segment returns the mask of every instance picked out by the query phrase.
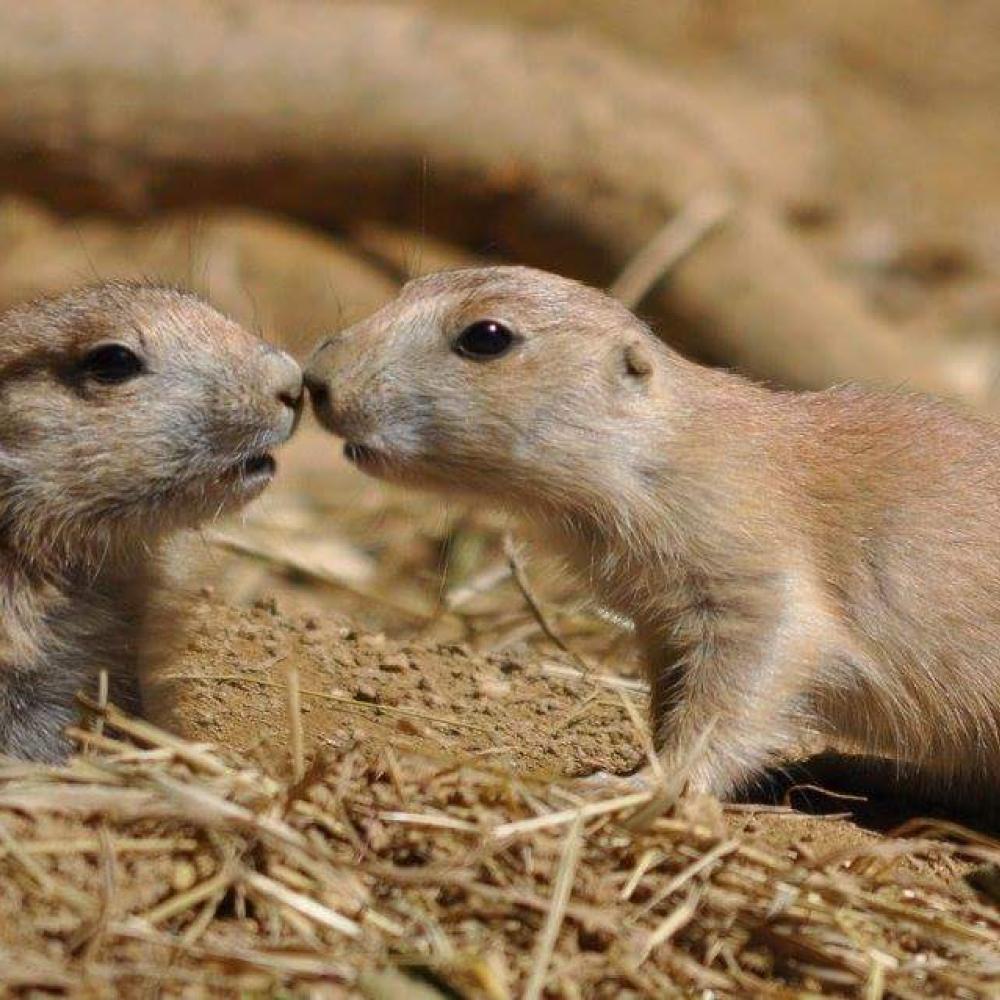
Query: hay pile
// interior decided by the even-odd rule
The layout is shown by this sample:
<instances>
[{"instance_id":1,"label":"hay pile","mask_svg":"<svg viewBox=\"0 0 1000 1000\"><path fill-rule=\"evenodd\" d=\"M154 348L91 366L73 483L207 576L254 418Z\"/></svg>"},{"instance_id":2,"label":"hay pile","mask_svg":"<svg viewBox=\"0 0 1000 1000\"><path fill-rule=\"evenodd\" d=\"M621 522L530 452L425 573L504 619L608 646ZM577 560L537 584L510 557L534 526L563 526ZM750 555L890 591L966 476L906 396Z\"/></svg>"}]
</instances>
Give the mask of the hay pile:
<instances>
[{"instance_id":1,"label":"hay pile","mask_svg":"<svg viewBox=\"0 0 1000 1000\"><path fill-rule=\"evenodd\" d=\"M98 730L77 730L83 752L62 769L7 761L0 766L0 995L140 996L277 995L400 997L599 997L742 996L989 997L1000 991L1000 913L957 881L954 887L914 875L903 856L936 853L997 860L990 848L922 841L885 841L864 856L815 857L804 844L793 859L727 830L717 803L693 801L641 830L627 824L648 795L579 799L580 785L537 782L490 767L489 758L438 759L399 744L330 746L306 768L294 732L292 776L284 780L204 745L183 741L109 708L98 712Z\"/></svg>"}]
</instances>

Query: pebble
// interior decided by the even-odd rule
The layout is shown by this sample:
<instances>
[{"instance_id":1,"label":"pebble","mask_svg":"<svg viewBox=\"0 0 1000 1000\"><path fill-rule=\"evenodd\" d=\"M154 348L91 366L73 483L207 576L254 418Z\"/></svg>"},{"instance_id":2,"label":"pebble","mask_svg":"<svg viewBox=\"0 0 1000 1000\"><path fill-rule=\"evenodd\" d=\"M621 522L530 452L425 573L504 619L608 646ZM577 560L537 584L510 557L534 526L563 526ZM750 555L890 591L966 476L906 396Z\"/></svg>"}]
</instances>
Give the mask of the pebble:
<instances>
[{"instance_id":1,"label":"pebble","mask_svg":"<svg viewBox=\"0 0 1000 1000\"><path fill-rule=\"evenodd\" d=\"M488 677L478 679L475 685L474 693L477 698L497 699L501 699L505 697L510 693L511 687L508 682Z\"/></svg>"},{"instance_id":2,"label":"pebble","mask_svg":"<svg viewBox=\"0 0 1000 1000\"><path fill-rule=\"evenodd\" d=\"M400 673L407 669L409 662L407 657L401 654L395 654L384 657L379 663L378 666L381 671L391 673Z\"/></svg>"},{"instance_id":3,"label":"pebble","mask_svg":"<svg viewBox=\"0 0 1000 1000\"><path fill-rule=\"evenodd\" d=\"M377 689L373 686L369 684L363 684L358 686L355 690L354 696L355 700L368 703L377 703L379 700L379 695Z\"/></svg>"}]
</instances>

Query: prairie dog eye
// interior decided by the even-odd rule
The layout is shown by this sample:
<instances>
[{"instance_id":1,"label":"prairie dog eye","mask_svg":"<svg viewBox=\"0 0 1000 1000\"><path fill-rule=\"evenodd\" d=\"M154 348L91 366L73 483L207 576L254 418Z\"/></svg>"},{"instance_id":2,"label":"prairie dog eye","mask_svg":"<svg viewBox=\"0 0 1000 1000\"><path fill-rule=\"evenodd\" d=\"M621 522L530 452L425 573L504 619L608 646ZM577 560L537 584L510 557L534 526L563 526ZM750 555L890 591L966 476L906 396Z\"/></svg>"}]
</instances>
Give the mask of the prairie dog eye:
<instances>
[{"instance_id":1,"label":"prairie dog eye","mask_svg":"<svg viewBox=\"0 0 1000 1000\"><path fill-rule=\"evenodd\" d=\"M504 355L516 342L519 338L502 323L492 320L481 320L473 323L463 330L453 344L453 348L460 356L473 360L490 360Z\"/></svg>"},{"instance_id":2,"label":"prairie dog eye","mask_svg":"<svg viewBox=\"0 0 1000 1000\"><path fill-rule=\"evenodd\" d=\"M84 375L98 382L106 384L118 384L129 380L142 373L145 365L136 353L122 344L105 344L94 348L85 355L80 364L80 369Z\"/></svg>"}]
</instances>

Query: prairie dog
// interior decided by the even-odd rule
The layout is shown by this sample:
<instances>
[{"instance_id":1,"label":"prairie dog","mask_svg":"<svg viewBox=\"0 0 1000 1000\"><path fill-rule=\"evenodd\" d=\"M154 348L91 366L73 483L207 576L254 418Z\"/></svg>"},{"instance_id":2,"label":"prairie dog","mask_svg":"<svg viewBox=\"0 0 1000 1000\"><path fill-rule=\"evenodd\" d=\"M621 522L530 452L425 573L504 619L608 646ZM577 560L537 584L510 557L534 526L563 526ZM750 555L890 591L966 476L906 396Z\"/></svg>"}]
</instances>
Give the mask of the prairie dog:
<instances>
[{"instance_id":1,"label":"prairie dog","mask_svg":"<svg viewBox=\"0 0 1000 1000\"><path fill-rule=\"evenodd\" d=\"M301 407L301 371L291 357L269 347L189 293L147 285L104 284L10 309L0 319L0 753L51 761L60 760L70 749L62 728L75 717L73 697L105 668L110 674L113 700L134 711L140 707L143 666L154 645L149 634L159 578L159 556L169 535L248 502L265 488L276 469L269 451L291 435Z\"/></svg>"},{"instance_id":2,"label":"prairie dog","mask_svg":"<svg viewBox=\"0 0 1000 1000\"><path fill-rule=\"evenodd\" d=\"M890 756L936 793L990 805L1000 782L1000 427L933 398L848 387L805 393L771 391L733 374L692 364L667 347L619 303L579 283L526 268L498 267L443 272L409 282L395 302L317 348L305 377L319 421L346 441L345 453L360 469L389 480L492 501L526 517L590 583L601 601L634 621L651 679L653 736L667 773L683 774L696 747L689 784L721 796L732 794L809 735L836 737L865 752Z\"/></svg>"}]
</instances>

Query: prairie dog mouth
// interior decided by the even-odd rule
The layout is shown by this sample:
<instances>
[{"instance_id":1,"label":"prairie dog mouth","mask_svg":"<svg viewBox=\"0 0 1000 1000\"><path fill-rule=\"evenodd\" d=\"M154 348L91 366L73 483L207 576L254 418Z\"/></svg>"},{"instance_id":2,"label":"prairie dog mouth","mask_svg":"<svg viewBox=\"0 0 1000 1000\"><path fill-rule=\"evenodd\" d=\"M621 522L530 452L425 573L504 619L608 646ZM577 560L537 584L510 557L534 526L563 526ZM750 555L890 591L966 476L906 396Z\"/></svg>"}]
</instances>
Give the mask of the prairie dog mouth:
<instances>
[{"instance_id":1,"label":"prairie dog mouth","mask_svg":"<svg viewBox=\"0 0 1000 1000\"><path fill-rule=\"evenodd\" d=\"M354 465L363 468L383 463L383 458L380 452L369 446L355 442L346 442L343 448L344 455Z\"/></svg>"},{"instance_id":2,"label":"prairie dog mouth","mask_svg":"<svg viewBox=\"0 0 1000 1000\"><path fill-rule=\"evenodd\" d=\"M426 485L413 458L407 455L401 455L392 448L385 449L354 441L347 441L343 447L343 455L356 469L373 478L402 485Z\"/></svg>"},{"instance_id":3,"label":"prairie dog mouth","mask_svg":"<svg viewBox=\"0 0 1000 1000\"><path fill-rule=\"evenodd\" d=\"M257 492L263 489L273 478L277 469L277 464L270 452L260 452L246 458L232 466L230 472L242 489L247 492Z\"/></svg>"},{"instance_id":4,"label":"prairie dog mouth","mask_svg":"<svg viewBox=\"0 0 1000 1000\"><path fill-rule=\"evenodd\" d=\"M262 474L269 475L273 475L276 470L276 462L272 455L268 452L264 452L247 458L241 465L241 469L244 475L248 477Z\"/></svg>"}]
</instances>

